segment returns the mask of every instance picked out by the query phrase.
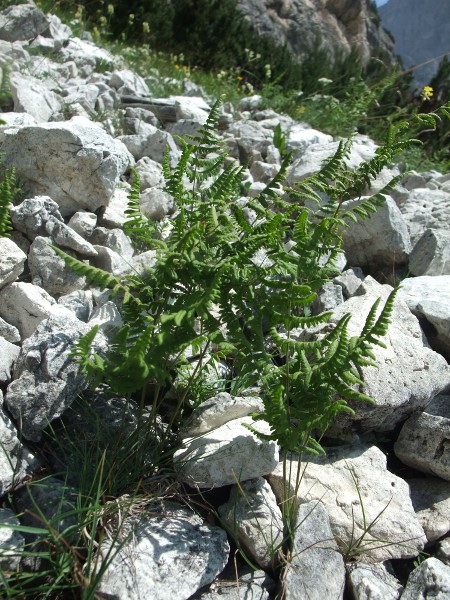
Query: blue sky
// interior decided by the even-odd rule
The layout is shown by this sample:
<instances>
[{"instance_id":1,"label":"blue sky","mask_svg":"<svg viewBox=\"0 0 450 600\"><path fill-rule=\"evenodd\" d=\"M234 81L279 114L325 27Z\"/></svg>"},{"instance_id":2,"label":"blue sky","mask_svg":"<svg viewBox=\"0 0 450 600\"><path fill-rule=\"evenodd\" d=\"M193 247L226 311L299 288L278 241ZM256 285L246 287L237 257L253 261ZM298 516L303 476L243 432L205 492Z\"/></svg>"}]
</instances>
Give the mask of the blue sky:
<instances>
[{"instance_id":1,"label":"blue sky","mask_svg":"<svg viewBox=\"0 0 450 600\"><path fill-rule=\"evenodd\" d=\"M378 7L379 6L380 6L386 3L389 0L375 0L375 1Z\"/></svg>"}]
</instances>

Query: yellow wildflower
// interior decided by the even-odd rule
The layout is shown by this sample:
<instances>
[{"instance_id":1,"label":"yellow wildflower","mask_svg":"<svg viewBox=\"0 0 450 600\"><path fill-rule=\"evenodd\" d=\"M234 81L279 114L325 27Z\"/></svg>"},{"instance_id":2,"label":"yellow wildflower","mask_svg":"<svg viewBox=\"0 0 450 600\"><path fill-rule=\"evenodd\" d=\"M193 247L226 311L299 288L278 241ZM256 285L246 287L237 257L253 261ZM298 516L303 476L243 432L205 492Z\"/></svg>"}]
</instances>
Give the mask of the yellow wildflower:
<instances>
[{"instance_id":1,"label":"yellow wildflower","mask_svg":"<svg viewBox=\"0 0 450 600\"><path fill-rule=\"evenodd\" d=\"M421 93L421 96L423 100L429 100L432 98L433 94L433 88L430 86L424 86Z\"/></svg>"}]
</instances>

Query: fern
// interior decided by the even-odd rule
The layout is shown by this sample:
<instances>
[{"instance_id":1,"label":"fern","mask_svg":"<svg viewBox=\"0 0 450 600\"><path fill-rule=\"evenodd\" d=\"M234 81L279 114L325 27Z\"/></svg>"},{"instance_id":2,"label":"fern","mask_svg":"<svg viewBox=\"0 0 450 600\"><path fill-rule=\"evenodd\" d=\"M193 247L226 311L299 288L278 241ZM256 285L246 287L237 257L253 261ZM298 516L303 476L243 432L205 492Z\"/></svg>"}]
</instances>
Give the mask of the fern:
<instances>
[{"instance_id":1,"label":"fern","mask_svg":"<svg viewBox=\"0 0 450 600\"><path fill-rule=\"evenodd\" d=\"M9 237L12 227L9 213L9 209L13 202L15 196L18 190L16 177L14 169L7 169L4 173L1 181L0 182L0 237Z\"/></svg>"},{"instance_id":2,"label":"fern","mask_svg":"<svg viewBox=\"0 0 450 600\"><path fill-rule=\"evenodd\" d=\"M286 154L279 172L257 199L248 199L248 206L258 214L255 223L247 223L243 210L236 202L240 196L242 167L225 163L227 157L216 131L220 105L215 103L204 126L196 134L181 141L181 156L177 166L170 170L167 152L163 164L167 192L174 196L178 209L170 219L170 233L163 243L156 246L157 264L142 276L130 275L120 279L55 250L79 275L84 275L90 284L109 289L117 298L124 323L110 338L108 350L98 356L89 349L95 333L81 338L73 354L94 382L105 381L115 392L129 395L152 386L155 390L154 411L160 410L164 389L175 379L178 365L185 369L187 349L216 353L229 361L235 375L229 386L234 394L257 384L263 393L264 413L254 418L267 420L272 432L259 437L276 440L286 451L322 451L314 433L322 434L339 412L354 412L347 402L373 402L365 393L359 368L376 364L372 346L383 345L393 307L395 291L388 299L378 318L379 302L371 308L360 336L348 336L349 314L334 325L329 324L330 313L312 315L311 306L319 289L336 273L335 262L342 245L342 231L350 221L368 218L384 202L384 194L396 181L391 182L381 192L361 200L359 204L347 209L344 201L358 197L403 146L401 126L390 130L386 144L377 151L375 158L351 172L346 164L353 140L340 143L334 155L327 159L318 173L280 192L291 158ZM136 175L130 193L125 228L139 248L152 247L158 232L142 214L139 203L139 181ZM190 379L193 387L203 379L200 367ZM189 389L184 389L180 401L189 396ZM318 329L321 335L313 336L313 329Z\"/></svg>"}]
</instances>

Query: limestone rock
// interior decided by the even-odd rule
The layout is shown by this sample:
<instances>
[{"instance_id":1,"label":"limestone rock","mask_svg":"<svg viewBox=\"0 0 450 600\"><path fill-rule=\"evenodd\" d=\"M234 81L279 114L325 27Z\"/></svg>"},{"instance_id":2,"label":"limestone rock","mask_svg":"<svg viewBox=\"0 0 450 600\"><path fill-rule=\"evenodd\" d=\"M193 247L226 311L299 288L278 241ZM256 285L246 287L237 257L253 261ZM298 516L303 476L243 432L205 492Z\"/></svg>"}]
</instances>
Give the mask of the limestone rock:
<instances>
[{"instance_id":1,"label":"limestone rock","mask_svg":"<svg viewBox=\"0 0 450 600\"><path fill-rule=\"evenodd\" d=\"M431 276L450 275L450 233L445 229L428 229L419 239L412 250L409 259L409 269L412 274L416 276Z\"/></svg>"},{"instance_id":2,"label":"limestone rock","mask_svg":"<svg viewBox=\"0 0 450 600\"><path fill-rule=\"evenodd\" d=\"M148 188L160 188L164 187L164 179L161 165L148 157L142 157L136 164L135 168L138 173L140 179L141 189L142 191Z\"/></svg>"},{"instance_id":3,"label":"limestone rock","mask_svg":"<svg viewBox=\"0 0 450 600\"><path fill-rule=\"evenodd\" d=\"M18 41L29 41L45 31L48 27L49 23L42 11L37 8L33 1L25 4L13 5L8 7L0 13L0 39L11 42Z\"/></svg>"},{"instance_id":4,"label":"limestone rock","mask_svg":"<svg viewBox=\"0 0 450 600\"><path fill-rule=\"evenodd\" d=\"M194 409L192 414L186 422L183 428L183 436L195 436L212 430L223 425L232 420L247 416L253 413L261 413L265 409L261 399L255 396L241 397L232 396L226 392L220 392L210 398Z\"/></svg>"},{"instance_id":5,"label":"limestone rock","mask_svg":"<svg viewBox=\"0 0 450 600\"><path fill-rule=\"evenodd\" d=\"M419 319L423 319L431 325L431 331L426 330L429 343L438 350L450 353L450 305L448 301L450 290L450 275L442 275L440 276L423 276L404 279L399 293L399 297L406 302L409 308Z\"/></svg>"},{"instance_id":6,"label":"limestone rock","mask_svg":"<svg viewBox=\"0 0 450 600\"><path fill-rule=\"evenodd\" d=\"M36 197L24 199L22 203L10 208L11 220L15 228L26 235L28 239L33 240L37 236L44 236L48 235L47 228L47 223L50 218L64 223L57 203L47 196L37 196Z\"/></svg>"},{"instance_id":7,"label":"limestone rock","mask_svg":"<svg viewBox=\"0 0 450 600\"><path fill-rule=\"evenodd\" d=\"M89 239L91 236L96 226L97 222L97 216L93 213L88 212L84 211L80 211L73 214L68 223L68 226L72 228L78 234L85 239Z\"/></svg>"},{"instance_id":8,"label":"limestone rock","mask_svg":"<svg viewBox=\"0 0 450 600\"><path fill-rule=\"evenodd\" d=\"M22 339L28 338L34 332L41 321L47 318L50 313L55 301L46 291L41 288L30 283L13 283L0 290L0 314L7 322L16 327L19 331Z\"/></svg>"},{"instance_id":9,"label":"limestone rock","mask_svg":"<svg viewBox=\"0 0 450 600\"><path fill-rule=\"evenodd\" d=\"M2 143L4 139L4 131L11 129L17 130L25 126L32 126L36 124L36 120L29 114L25 113L7 112L3 112L1 115L1 120L5 122L5 124L0 124L0 143Z\"/></svg>"},{"instance_id":10,"label":"limestone rock","mask_svg":"<svg viewBox=\"0 0 450 600\"><path fill-rule=\"evenodd\" d=\"M442 561L445 565L450 566L450 537L447 537L442 540L436 545L436 558Z\"/></svg>"},{"instance_id":11,"label":"limestone rock","mask_svg":"<svg viewBox=\"0 0 450 600\"><path fill-rule=\"evenodd\" d=\"M400 460L406 464L426 473L440 477L450 482L450 442L449 438L450 418L450 396L441 395L434 398L424 411L413 414L405 423L394 446L395 453Z\"/></svg>"},{"instance_id":12,"label":"limestone rock","mask_svg":"<svg viewBox=\"0 0 450 600\"><path fill-rule=\"evenodd\" d=\"M19 437L16 429L0 406L0 439L1 439L0 452L0 498L9 492L17 485L23 481L27 475L31 473L39 467L39 462L33 454L19 441ZM0 391L0 405L3 405L3 399Z\"/></svg>"},{"instance_id":13,"label":"limestone rock","mask_svg":"<svg viewBox=\"0 0 450 600\"><path fill-rule=\"evenodd\" d=\"M81 209L93 211L107 204L113 193L116 183L129 164L128 154L122 144L112 138L97 125L82 117L75 117L69 121L62 123L47 123L31 127L25 127L14 133L5 132L5 140L2 148L5 153L5 164L16 167L18 176L22 179L33 194L48 194L58 203L62 215L70 215Z\"/></svg>"},{"instance_id":14,"label":"limestone rock","mask_svg":"<svg viewBox=\"0 0 450 600\"><path fill-rule=\"evenodd\" d=\"M6 322L4 319L0 318L0 336L10 343L15 344L19 343L21 340L20 334L18 329L12 325Z\"/></svg>"},{"instance_id":15,"label":"limestone rock","mask_svg":"<svg viewBox=\"0 0 450 600\"><path fill-rule=\"evenodd\" d=\"M0 384L4 384L10 381L11 377L12 367L20 352L20 348L14 344L9 342L0 336Z\"/></svg>"},{"instance_id":16,"label":"limestone rock","mask_svg":"<svg viewBox=\"0 0 450 600\"><path fill-rule=\"evenodd\" d=\"M388 196L381 207L367 219L352 223L343 232L343 249L349 259L349 265L354 266L376 268L390 267L394 265L406 263L411 249L411 244L406 221L392 198ZM350 209L359 204L361 200L344 202L344 209Z\"/></svg>"},{"instance_id":17,"label":"limestone rock","mask_svg":"<svg viewBox=\"0 0 450 600\"><path fill-rule=\"evenodd\" d=\"M8 408L13 416L20 421L22 433L26 439L37 441L41 438L42 430L53 420L61 415L87 385L78 365L68 356L74 341L89 331L89 327L74 317L70 311L65 310L64 312L53 314L38 325L34 334L23 342L22 348L14 370L14 381L8 386L6 401Z\"/></svg>"},{"instance_id":18,"label":"limestone rock","mask_svg":"<svg viewBox=\"0 0 450 600\"><path fill-rule=\"evenodd\" d=\"M74 230L70 227L52 216L50 216L47 222L46 227L47 232L52 238L55 244L65 249L73 250L74 251L83 257L89 258L98 255L92 244L88 242Z\"/></svg>"},{"instance_id":19,"label":"limestone rock","mask_svg":"<svg viewBox=\"0 0 450 600\"><path fill-rule=\"evenodd\" d=\"M63 259L56 255L55 251L50 247L51 239L38 236L32 243L28 257L28 263L32 277L32 283L43 288L51 295L56 296L68 294L84 287L86 283L85 277L80 277L67 265Z\"/></svg>"},{"instance_id":20,"label":"limestone rock","mask_svg":"<svg viewBox=\"0 0 450 600\"><path fill-rule=\"evenodd\" d=\"M402 201L396 201L407 222L410 233L412 243L415 244L427 229L437 229L441 227L443 223L449 222L450 216L450 193L440 190L431 190L427 188L416 188L409 193Z\"/></svg>"},{"instance_id":21,"label":"limestone rock","mask_svg":"<svg viewBox=\"0 0 450 600\"><path fill-rule=\"evenodd\" d=\"M76 290L76 291L63 295L58 298L58 304L63 306L73 312L76 318L86 323L89 319L93 310L93 293L89 290Z\"/></svg>"},{"instance_id":22,"label":"limestone rock","mask_svg":"<svg viewBox=\"0 0 450 600\"><path fill-rule=\"evenodd\" d=\"M302 467L302 478L298 496L300 503L313 501L324 506L328 514L334 538L338 541L341 551L348 555L357 555L359 559L369 563L383 561L395 558L415 557L424 546L426 539L422 528L414 512L409 493L409 487L405 481L389 472L386 467L386 456L376 447L359 446L328 448L326 457L314 457ZM279 501L283 498L282 471L281 465L268 477ZM374 523L369 532L365 532L363 509L365 514L366 523ZM293 473L296 474L298 463L293 459Z\"/></svg>"},{"instance_id":23,"label":"limestone rock","mask_svg":"<svg viewBox=\"0 0 450 600\"><path fill-rule=\"evenodd\" d=\"M446 565L436 558L430 557L413 570L409 577L404 591L400 600L416 600L424 598L433 598L433 600L447 600L450 596L450 567Z\"/></svg>"},{"instance_id":24,"label":"limestone rock","mask_svg":"<svg viewBox=\"0 0 450 600\"><path fill-rule=\"evenodd\" d=\"M225 580L222 573L219 579L212 583L208 591L201 592L193 596L190 600L216 600L220 597L221 600L270 600L273 596L276 590L276 584L265 572L261 571L253 571L237 576L233 573L229 580Z\"/></svg>"},{"instance_id":25,"label":"limestone rock","mask_svg":"<svg viewBox=\"0 0 450 600\"><path fill-rule=\"evenodd\" d=\"M117 553L113 552L97 591L113 600L125 598L129 600L140 600L148 595L149 589L157 600L187 600L201 587L210 583L221 572L228 560L229 547L225 533L222 529L202 523L202 519L182 508L174 510L166 509L164 515L158 515L151 511L138 520L128 517L120 533L119 539L123 538L123 544ZM102 545L102 555L106 555L113 542L106 540ZM128 532L133 533L125 538Z\"/></svg>"},{"instance_id":26,"label":"limestone rock","mask_svg":"<svg viewBox=\"0 0 450 600\"><path fill-rule=\"evenodd\" d=\"M26 255L12 240L6 237L0 237L0 289L16 280L23 271Z\"/></svg>"},{"instance_id":27,"label":"limestone rock","mask_svg":"<svg viewBox=\"0 0 450 600\"><path fill-rule=\"evenodd\" d=\"M262 421L254 422L248 416L228 422L201 437L187 438L183 440L184 449L176 451L174 455L174 461L181 480L200 488L211 488L220 487L266 475L272 471L278 463L278 449L275 442L260 441L244 424L250 425L259 431L266 434L270 432L269 425Z\"/></svg>"},{"instance_id":28,"label":"limestone rock","mask_svg":"<svg viewBox=\"0 0 450 600\"><path fill-rule=\"evenodd\" d=\"M131 260L134 253L134 249L129 238L127 236L120 228L109 229L102 227L97 227L93 232L90 241L94 244L106 247L120 255L124 259L127 261Z\"/></svg>"},{"instance_id":29,"label":"limestone rock","mask_svg":"<svg viewBox=\"0 0 450 600\"><path fill-rule=\"evenodd\" d=\"M61 110L62 103L60 98L34 77L20 75L15 72L11 78L11 89L14 101L14 111L28 113L39 123L48 121Z\"/></svg>"},{"instance_id":30,"label":"limestone rock","mask_svg":"<svg viewBox=\"0 0 450 600\"><path fill-rule=\"evenodd\" d=\"M450 483L434 477L411 479L407 481L410 487L410 494L414 509L427 537L428 543L433 543L450 531Z\"/></svg>"},{"instance_id":31,"label":"limestone rock","mask_svg":"<svg viewBox=\"0 0 450 600\"><path fill-rule=\"evenodd\" d=\"M119 94L123 95L146 96L150 96L150 91L144 79L135 73L126 69L118 71L113 71L108 83L112 88L116 89Z\"/></svg>"},{"instance_id":32,"label":"limestone rock","mask_svg":"<svg viewBox=\"0 0 450 600\"><path fill-rule=\"evenodd\" d=\"M265 479L260 477L243 483L239 486L234 486L227 503L219 507L219 513L228 529L239 541L249 554L249 557L264 569L269 569L276 564L277 554L283 542L284 537L283 532L284 527L281 512L272 489Z\"/></svg>"},{"instance_id":33,"label":"limestone rock","mask_svg":"<svg viewBox=\"0 0 450 600\"><path fill-rule=\"evenodd\" d=\"M290 559L282 576L285 600L321 600L328 599L339 600L343 598L345 583L345 573L344 562L334 539L327 513L323 505L318 502L311 501L300 504L294 526L295 535Z\"/></svg>"},{"instance_id":34,"label":"limestone rock","mask_svg":"<svg viewBox=\"0 0 450 600\"><path fill-rule=\"evenodd\" d=\"M403 588L397 579L389 573L382 563L370 565L357 562L348 565L349 578L348 579L350 591L354 600L398 600L403 590Z\"/></svg>"}]
</instances>

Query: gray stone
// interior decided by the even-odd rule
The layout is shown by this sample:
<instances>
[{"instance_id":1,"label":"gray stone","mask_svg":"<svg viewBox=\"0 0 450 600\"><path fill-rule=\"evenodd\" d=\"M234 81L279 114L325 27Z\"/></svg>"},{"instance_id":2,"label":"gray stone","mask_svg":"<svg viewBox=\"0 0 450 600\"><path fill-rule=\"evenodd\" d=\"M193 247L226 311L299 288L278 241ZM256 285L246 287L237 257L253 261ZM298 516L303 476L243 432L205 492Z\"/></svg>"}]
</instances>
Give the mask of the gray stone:
<instances>
[{"instance_id":1,"label":"gray stone","mask_svg":"<svg viewBox=\"0 0 450 600\"><path fill-rule=\"evenodd\" d=\"M0 569L3 575L7 578L9 573L13 573L18 569L22 552L25 542L24 538L19 531L12 528L20 525L20 522L10 509L0 508Z\"/></svg>"},{"instance_id":2,"label":"gray stone","mask_svg":"<svg viewBox=\"0 0 450 600\"><path fill-rule=\"evenodd\" d=\"M35 197L26 199L18 205L11 207L10 213L12 222L15 228L26 235L28 239L33 240L37 236L44 236L48 235L46 224L50 218L63 222L63 220L57 203L47 196L37 196Z\"/></svg>"},{"instance_id":3,"label":"gray stone","mask_svg":"<svg viewBox=\"0 0 450 600\"><path fill-rule=\"evenodd\" d=\"M93 233L90 241L94 244L107 247L118 254L127 261L130 261L134 254L134 250L130 240L123 231L122 229L117 228L113 229L109 229L102 227L97 227Z\"/></svg>"},{"instance_id":4,"label":"gray stone","mask_svg":"<svg viewBox=\"0 0 450 600\"><path fill-rule=\"evenodd\" d=\"M404 423L394 447L395 454L404 463L420 471L435 475L450 482L450 396L441 395L434 398L424 411L415 413Z\"/></svg>"},{"instance_id":5,"label":"gray stone","mask_svg":"<svg viewBox=\"0 0 450 600\"><path fill-rule=\"evenodd\" d=\"M5 122L4 124L0 124L0 143L2 143L4 138L3 132L10 129L17 130L23 127L28 126L32 126L36 124L36 120L29 114L25 113L7 112L3 112L1 115L1 120Z\"/></svg>"},{"instance_id":6,"label":"gray stone","mask_svg":"<svg viewBox=\"0 0 450 600\"><path fill-rule=\"evenodd\" d=\"M150 250L134 256L131 261L131 270L134 275L144 275L146 271L153 268L156 264L157 260L157 252L154 250Z\"/></svg>"},{"instance_id":7,"label":"gray stone","mask_svg":"<svg viewBox=\"0 0 450 600\"><path fill-rule=\"evenodd\" d=\"M142 213L152 220L162 220L167 216L173 213L175 209L175 205L174 198L168 193L156 188L152 188L144 191L141 195L140 202Z\"/></svg>"},{"instance_id":8,"label":"gray stone","mask_svg":"<svg viewBox=\"0 0 450 600\"><path fill-rule=\"evenodd\" d=\"M382 206L373 214L368 219L360 220L356 223L351 222L348 228L343 230L343 248L351 266L355 266L375 268L391 267L393 265L406 263L412 247L406 222L402 214L392 198L388 196ZM363 199L345 202L343 206L344 210L355 208Z\"/></svg>"},{"instance_id":9,"label":"gray stone","mask_svg":"<svg viewBox=\"0 0 450 600\"><path fill-rule=\"evenodd\" d=\"M450 275L450 232L445 229L427 229L419 239L412 250L409 259L409 269L412 274L416 276L431 276Z\"/></svg>"},{"instance_id":10,"label":"gray stone","mask_svg":"<svg viewBox=\"0 0 450 600\"><path fill-rule=\"evenodd\" d=\"M34 3L27 3L25 4L13 5L8 7L0 13L0 39L11 42L18 41L29 41L45 31L48 27L49 23L42 11L38 9Z\"/></svg>"},{"instance_id":11,"label":"gray stone","mask_svg":"<svg viewBox=\"0 0 450 600\"><path fill-rule=\"evenodd\" d=\"M396 201L407 222L412 242L414 245L427 229L435 229L442 228L444 224L450 222L450 193L442 190L431 190L427 188L418 188L411 191L406 197L401 200Z\"/></svg>"},{"instance_id":12,"label":"gray stone","mask_svg":"<svg viewBox=\"0 0 450 600\"><path fill-rule=\"evenodd\" d=\"M232 396L226 392L220 392L207 400L193 410L192 414L185 422L182 432L183 437L194 436L210 431L232 420L247 416L253 413L262 413L264 409L263 401L257 396L240 397Z\"/></svg>"},{"instance_id":13,"label":"gray stone","mask_svg":"<svg viewBox=\"0 0 450 600\"><path fill-rule=\"evenodd\" d=\"M97 222L97 216L93 213L88 212L84 211L80 211L73 214L69 221L68 225L82 237L86 239L89 239L93 232L96 226Z\"/></svg>"},{"instance_id":14,"label":"gray stone","mask_svg":"<svg viewBox=\"0 0 450 600\"><path fill-rule=\"evenodd\" d=\"M39 462L36 458L19 440L18 434L16 429L8 417L0 407L0 498L14 489L14 487L21 483L27 476L39 467ZM3 398L0 390L0 406L3 405Z\"/></svg>"},{"instance_id":15,"label":"gray stone","mask_svg":"<svg viewBox=\"0 0 450 600\"><path fill-rule=\"evenodd\" d=\"M415 411L423 409L433 397L445 390L450 383L450 368L443 357L429 348L424 337L418 321L400 296L395 302L387 335L382 340L386 347L373 346L373 351L378 367L362 366L360 373L365 384L364 392L376 401L376 405L370 405L360 402L349 402L350 406L355 410L355 415L339 414L329 429L329 436L350 437L356 432L372 430L383 431L392 431L395 426ZM380 309L391 290L390 286L380 285L369 275L359 287L356 295L334 309L329 323L336 323L346 314L351 314L348 330L349 336L359 335L365 323L368 313L377 298L382 297ZM298 332L299 337L306 334Z\"/></svg>"},{"instance_id":16,"label":"gray stone","mask_svg":"<svg viewBox=\"0 0 450 600\"><path fill-rule=\"evenodd\" d=\"M144 79L135 73L127 69L125 69L118 71L113 71L110 77L108 84L117 91L120 95L146 96L150 96L150 91Z\"/></svg>"},{"instance_id":17,"label":"gray stone","mask_svg":"<svg viewBox=\"0 0 450 600\"><path fill-rule=\"evenodd\" d=\"M0 289L6 285L15 281L23 271L26 258L26 254L10 239L6 237L0 237Z\"/></svg>"},{"instance_id":18,"label":"gray stone","mask_svg":"<svg viewBox=\"0 0 450 600\"><path fill-rule=\"evenodd\" d=\"M443 275L439 276L424 276L404 279L400 288L399 297L405 301L411 311L419 318L425 319L432 326L431 331L427 330L427 334L430 344L438 350L450 353L450 305L448 301L450 290L450 275Z\"/></svg>"},{"instance_id":19,"label":"gray stone","mask_svg":"<svg viewBox=\"0 0 450 600\"><path fill-rule=\"evenodd\" d=\"M440 541L436 546L436 557L446 565L450 567L450 537L446 537L446 538Z\"/></svg>"},{"instance_id":20,"label":"gray stone","mask_svg":"<svg viewBox=\"0 0 450 600\"><path fill-rule=\"evenodd\" d=\"M106 65L114 65L114 56L105 49L100 48L90 41L80 39L76 37L72 37L61 49L59 54L64 62L73 61L77 66L80 72L81 76L87 77L92 74L96 67L99 61Z\"/></svg>"},{"instance_id":21,"label":"gray stone","mask_svg":"<svg viewBox=\"0 0 450 600\"><path fill-rule=\"evenodd\" d=\"M295 535L290 558L282 576L284 595L285 600L323 600L328 599L338 600L343 598L345 583L345 571L343 559L334 540L327 513L324 507L318 502L311 501L301 504L298 510L294 526Z\"/></svg>"},{"instance_id":22,"label":"gray stone","mask_svg":"<svg viewBox=\"0 0 450 600\"><path fill-rule=\"evenodd\" d=\"M301 123L295 123L289 129L286 142L287 149L295 152L294 157L298 157L299 154L304 152L309 145L316 144L329 144L333 142L333 138L329 135L312 128L310 128Z\"/></svg>"},{"instance_id":23,"label":"gray stone","mask_svg":"<svg viewBox=\"0 0 450 600\"><path fill-rule=\"evenodd\" d=\"M175 452L174 461L181 480L199 488L211 488L220 487L266 475L272 471L278 463L278 448L275 442L262 441L253 434L245 425L250 425L265 435L270 433L269 425L263 421L254 422L250 417L243 417L229 422L200 437L182 439L184 448Z\"/></svg>"},{"instance_id":24,"label":"gray stone","mask_svg":"<svg viewBox=\"0 0 450 600\"><path fill-rule=\"evenodd\" d=\"M376 447L359 446L328 448L326 457L313 457L307 462L301 464L301 482L298 494L299 503L313 501L326 507L334 537L337 541L342 553L348 557L356 557L366 563L380 562L391 559L416 557L426 542L425 534L414 512L409 493L409 487L405 481L389 472L386 467L386 456ZM274 472L269 475L269 480L279 501L283 498L283 471L281 463ZM292 473L296 476L299 461L292 459ZM289 487L294 491L292 482ZM370 531L366 530L371 523Z\"/></svg>"},{"instance_id":25,"label":"gray stone","mask_svg":"<svg viewBox=\"0 0 450 600\"><path fill-rule=\"evenodd\" d=\"M134 158L138 160L146 156L161 164L167 147L169 151L169 163L172 168L176 166L180 153L172 136L168 133L146 123L145 133L132 135L122 136L119 138L125 145Z\"/></svg>"},{"instance_id":26,"label":"gray stone","mask_svg":"<svg viewBox=\"0 0 450 600\"><path fill-rule=\"evenodd\" d=\"M52 216L50 216L47 222L46 227L47 232L52 238L55 244L63 248L67 248L74 251L82 257L92 257L98 254L91 244L70 227Z\"/></svg>"},{"instance_id":27,"label":"gray stone","mask_svg":"<svg viewBox=\"0 0 450 600\"><path fill-rule=\"evenodd\" d=\"M412 503L418 519L422 526L427 537L428 543L433 543L450 531L450 483L434 477L418 478L406 480L410 487L410 492Z\"/></svg>"},{"instance_id":28,"label":"gray stone","mask_svg":"<svg viewBox=\"0 0 450 600\"><path fill-rule=\"evenodd\" d=\"M109 272L116 276L120 276L130 272L132 270L131 261L126 260L116 252L106 247L98 245L94 245L94 247L97 252L97 256L92 258L90 262L94 266Z\"/></svg>"},{"instance_id":29,"label":"gray stone","mask_svg":"<svg viewBox=\"0 0 450 600\"><path fill-rule=\"evenodd\" d=\"M43 430L50 422L61 415L87 385L78 365L68 356L74 343L80 336L86 334L91 329L66 310L63 314L53 314L39 325L33 335L24 341L14 371L14 380L7 388L6 403L11 413L21 424L21 432L26 439L39 441Z\"/></svg>"},{"instance_id":30,"label":"gray stone","mask_svg":"<svg viewBox=\"0 0 450 600\"><path fill-rule=\"evenodd\" d=\"M5 384L11 380L11 374L13 365L18 356L20 351L19 347L9 342L2 337L0 337L0 383Z\"/></svg>"},{"instance_id":31,"label":"gray stone","mask_svg":"<svg viewBox=\"0 0 450 600\"><path fill-rule=\"evenodd\" d=\"M55 251L50 246L52 239L37 236L31 245L28 257L28 262L33 284L41 287L51 295L56 296L68 294L84 287L86 283L85 276L79 276L67 265L63 259L56 255Z\"/></svg>"},{"instance_id":32,"label":"gray stone","mask_svg":"<svg viewBox=\"0 0 450 600\"><path fill-rule=\"evenodd\" d=\"M62 105L61 100L55 93L50 90L39 80L34 77L21 75L14 73L11 77L11 90L14 101L14 110L17 112L24 112L29 114L39 123L48 121L61 110Z\"/></svg>"},{"instance_id":33,"label":"gray stone","mask_svg":"<svg viewBox=\"0 0 450 600\"><path fill-rule=\"evenodd\" d=\"M30 283L20 283L13 283L0 290L0 314L7 322L16 327L19 331L22 339L27 338L33 334L40 322L48 317L56 301L43 289Z\"/></svg>"},{"instance_id":34,"label":"gray stone","mask_svg":"<svg viewBox=\"0 0 450 600\"><path fill-rule=\"evenodd\" d=\"M139 519L127 517L119 534L119 541L124 541L117 553L113 551L98 588L98 592L113 600L140 600L147 597L150 589L153 597L159 600L187 600L200 588L212 582L223 569L228 560L229 548L225 532L220 528L204 524L202 519L185 509L166 509L163 516L150 511ZM113 542L106 538L101 547L102 555L106 556Z\"/></svg>"},{"instance_id":35,"label":"gray stone","mask_svg":"<svg viewBox=\"0 0 450 600\"><path fill-rule=\"evenodd\" d=\"M123 323L121 315L114 302L109 301L100 306L95 308L90 319L88 324L92 327L96 325L103 331L113 330L122 327Z\"/></svg>"},{"instance_id":36,"label":"gray stone","mask_svg":"<svg viewBox=\"0 0 450 600\"><path fill-rule=\"evenodd\" d=\"M228 502L219 507L219 513L226 527L245 549L250 559L264 569L270 569L276 565L279 552L284 540L282 515L273 492L266 480L260 477L233 487Z\"/></svg>"},{"instance_id":37,"label":"gray stone","mask_svg":"<svg viewBox=\"0 0 450 600\"><path fill-rule=\"evenodd\" d=\"M276 164L269 164L265 162L256 160L251 163L250 171L255 182L262 182L266 184L270 182L277 174L279 170L279 166Z\"/></svg>"},{"instance_id":38,"label":"gray stone","mask_svg":"<svg viewBox=\"0 0 450 600\"><path fill-rule=\"evenodd\" d=\"M18 175L33 194L47 194L56 200L63 215L70 215L81 209L93 211L108 203L120 176L126 169L129 163L128 153L121 143L105 133L101 127L81 117L75 117L66 123L47 123L31 127L25 127L12 134L6 131L3 147L6 165L15 167Z\"/></svg>"},{"instance_id":39,"label":"gray stone","mask_svg":"<svg viewBox=\"0 0 450 600\"><path fill-rule=\"evenodd\" d=\"M348 565L348 587L352 595L353 600L398 600L403 590L403 588L397 579L389 573L382 563L368 565L361 563L352 563Z\"/></svg>"},{"instance_id":40,"label":"gray stone","mask_svg":"<svg viewBox=\"0 0 450 600\"><path fill-rule=\"evenodd\" d=\"M423 600L427 599L440 600L448 600L450 597L450 567L446 565L437 559L432 557L426 560L413 570L409 577L404 591L400 600Z\"/></svg>"},{"instance_id":41,"label":"gray stone","mask_svg":"<svg viewBox=\"0 0 450 600\"><path fill-rule=\"evenodd\" d=\"M93 296L92 291L77 290L73 292L59 297L57 303L68 309L80 320L84 322L88 321L93 310Z\"/></svg>"},{"instance_id":42,"label":"gray stone","mask_svg":"<svg viewBox=\"0 0 450 600\"><path fill-rule=\"evenodd\" d=\"M121 228L128 219L128 217L125 213L128 206L128 195L130 190L130 186L122 187L115 189L113 194L105 208L100 218L100 224L103 226L113 228Z\"/></svg>"},{"instance_id":43,"label":"gray stone","mask_svg":"<svg viewBox=\"0 0 450 600\"><path fill-rule=\"evenodd\" d=\"M357 267L353 267L344 271L338 276L333 279L333 282L342 287L344 295L346 299L354 295L364 279L364 274L361 268Z\"/></svg>"},{"instance_id":44,"label":"gray stone","mask_svg":"<svg viewBox=\"0 0 450 600\"><path fill-rule=\"evenodd\" d=\"M138 173L140 179L141 189L142 191L148 188L160 188L164 187L164 179L161 165L148 157L142 157L136 164L135 168Z\"/></svg>"},{"instance_id":45,"label":"gray stone","mask_svg":"<svg viewBox=\"0 0 450 600\"><path fill-rule=\"evenodd\" d=\"M315 314L319 314L323 312L333 310L335 307L344 302L342 291L342 287L332 282L326 282L318 292L313 304L313 309Z\"/></svg>"},{"instance_id":46,"label":"gray stone","mask_svg":"<svg viewBox=\"0 0 450 600\"><path fill-rule=\"evenodd\" d=\"M0 336L10 343L15 344L19 343L21 340L20 334L18 329L12 325L6 322L4 319L0 318Z\"/></svg>"}]
</instances>

